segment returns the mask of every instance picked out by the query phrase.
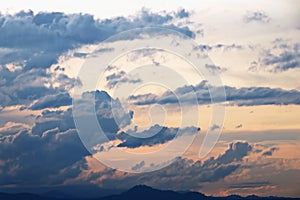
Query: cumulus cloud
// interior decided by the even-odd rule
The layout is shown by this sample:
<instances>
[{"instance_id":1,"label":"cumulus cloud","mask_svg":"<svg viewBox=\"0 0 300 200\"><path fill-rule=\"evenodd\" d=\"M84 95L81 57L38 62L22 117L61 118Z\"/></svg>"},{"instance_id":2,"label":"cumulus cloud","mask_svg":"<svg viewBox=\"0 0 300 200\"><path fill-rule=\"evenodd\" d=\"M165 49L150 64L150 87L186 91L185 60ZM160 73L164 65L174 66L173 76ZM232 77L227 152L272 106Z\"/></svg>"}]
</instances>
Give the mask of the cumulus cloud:
<instances>
[{"instance_id":1,"label":"cumulus cloud","mask_svg":"<svg viewBox=\"0 0 300 200\"><path fill-rule=\"evenodd\" d=\"M25 184L32 185L41 183L46 184L60 184L69 178L75 178L81 173L85 166L84 157L90 154L82 143L78 135L73 119L72 108L64 110L44 110L40 115L36 117L34 126L32 128L27 125L10 122L0 129L0 183L1 185L12 184ZM85 114L85 99L93 97L95 100L95 111L100 124L105 132L115 136L121 126L130 123L131 118L127 118L128 116L132 117L131 113L125 113L122 109L117 113L124 115L119 118L120 122L120 126L116 123L111 110L111 106L112 102L119 103L112 99L105 91L96 91L94 92L87 92L83 94L82 107L82 114ZM52 99L44 99L46 100L38 105L42 106L52 101Z\"/></svg>"},{"instance_id":2,"label":"cumulus cloud","mask_svg":"<svg viewBox=\"0 0 300 200\"><path fill-rule=\"evenodd\" d=\"M87 150L83 146L75 130L68 130L60 133L58 129L51 129L53 130L48 130L41 136L34 135L29 132L24 130L12 135L8 135L0 137L0 155L2 164L1 169L2 173L0 174L1 178L0 185L20 184L36 184L40 183L47 184L45 183L54 184L60 171L70 166L88 154ZM77 176L79 172L73 175Z\"/></svg>"},{"instance_id":3,"label":"cumulus cloud","mask_svg":"<svg viewBox=\"0 0 300 200\"><path fill-rule=\"evenodd\" d=\"M184 18L189 16L188 12L184 10L176 12L168 13L164 12L160 13L154 13L144 9L136 15L132 17L118 17L110 19L99 20L88 14L66 14L58 12L47 13L43 12L35 14L31 11L27 12L23 11L14 15L0 15L0 34L1 36L0 47L6 51L2 51L0 64L13 63L23 64L28 68L46 68L57 62L57 58L64 52L77 47L83 44L89 44L102 41L107 38L117 33L135 28L140 28L148 26L161 26L173 29L189 36L193 37L194 33L190 31L187 27L177 27L171 23L177 18Z\"/></svg>"},{"instance_id":4,"label":"cumulus cloud","mask_svg":"<svg viewBox=\"0 0 300 200\"><path fill-rule=\"evenodd\" d=\"M79 107L80 115L86 115L86 113L91 114L90 109L95 109L95 113L97 117L99 123L105 133L110 134L108 133L115 134L121 128L131 123L131 120L133 116L132 110L127 113L123 110L121 106L119 101L113 99L104 91L96 91L94 92L87 92L83 93L81 101L78 107ZM71 129L75 129L75 126L73 118L72 108L65 110L58 110L54 111L44 110L41 115L37 117L35 124L32 129L32 133L40 135L45 131L50 129L57 128L61 131L65 131ZM112 110L112 104L114 107L118 112L118 116L114 115ZM92 98L96 105L87 105Z\"/></svg>"},{"instance_id":5,"label":"cumulus cloud","mask_svg":"<svg viewBox=\"0 0 300 200\"><path fill-rule=\"evenodd\" d=\"M25 71L19 70L13 71L4 66L0 66L0 94L1 100L0 105L3 107L17 105L21 105L25 107L31 105L33 110L45 108L49 105L49 108L57 107L61 106L58 104L66 105L70 104L70 100L68 100L68 92L76 83L76 79L69 77L59 72L54 73L48 72L42 69L32 69ZM60 103L58 101L60 99L64 101ZM60 98L56 100L55 98Z\"/></svg>"},{"instance_id":6,"label":"cumulus cloud","mask_svg":"<svg viewBox=\"0 0 300 200\"><path fill-rule=\"evenodd\" d=\"M68 51L79 47L83 45L100 42L117 33L131 29L152 26L166 27L180 32L194 38L194 33L186 27L178 27L172 23L177 19L189 17L189 13L186 10L182 9L177 12L166 12L154 13L149 10L143 9L134 16L126 17L117 17L109 19L95 19L94 16L87 14L67 14L59 12L41 12L36 14L31 11L26 12L22 11L13 15L7 14L0 14L0 33L1 37L0 46L0 95L1 99L0 106L3 107L14 105L23 105L24 109L30 105L30 109L36 110L40 109L57 107L70 104L70 99L68 93L75 81L63 73L65 69L58 67L54 68L55 73L51 73L47 70L52 64L57 63L58 58L64 53ZM123 77L119 82L139 82L139 79L129 80L129 77ZM111 87L116 84L116 80L110 80L109 85ZM111 51L114 49L100 49L100 51ZM58 87L53 85L53 83L61 85ZM126 40L132 38L121 38Z\"/></svg>"},{"instance_id":7,"label":"cumulus cloud","mask_svg":"<svg viewBox=\"0 0 300 200\"><path fill-rule=\"evenodd\" d=\"M222 94L222 87L209 86L211 92L217 95L215 99L218 102L227 102L231 105L244 106L267 105L284 105L293 104L300 105L300 92L296 90L284 90L279 88L259 87L245 87L239 88L228 86L224 86L225 91L226 95L226 99L224 99L220 96L219 98L217 94ZM198 85L194 86L185 86L178 88L174 92L166 92L160 96L158 96L151 94L132 96L129 97L129 100L136 105L163 104L171 104L178 103L178 98L174 95L176 94L180 96L182 101L189 103L190 102L195 102L191 100L195 93L197 96L198 104L210 104L211 102L210 94L208 90L208 86L206 81L201 81Z\"/></svg>"}]
</instances>

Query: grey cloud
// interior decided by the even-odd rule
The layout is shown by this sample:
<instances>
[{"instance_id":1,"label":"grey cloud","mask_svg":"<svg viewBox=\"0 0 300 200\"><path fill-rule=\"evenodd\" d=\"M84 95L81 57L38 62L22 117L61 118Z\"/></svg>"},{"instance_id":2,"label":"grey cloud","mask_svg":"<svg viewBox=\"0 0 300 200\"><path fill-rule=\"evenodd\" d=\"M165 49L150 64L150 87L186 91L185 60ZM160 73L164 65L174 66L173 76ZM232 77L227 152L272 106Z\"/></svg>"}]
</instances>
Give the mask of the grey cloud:
<instances>
[{"instance_id":1,"label":"grey cloud","mask_svg":"<svg viewBox=\"0 0 300 200\"><path fill-rule=\"evenodd\" d=\"M242 189L251 188L258 188L264 186L268 186L273 185L269 182L265 181L266 182L245 182L237 184L231 185L230 184L229 188L238 188Z\"/></svg>"},{"instance_id":2,"label":"grey cloud","mask_svg":"<svg viewBox=\"0 0 300 200\"><path fill-rule=\"evenodd\" d=\"M19 123L15 123L10 122L6 123L3 127L0 127L0 137L3 136L9 135L13 135L18 133L23 130L29 130L29 126L24 124Z\"/></svg>"},{"instance_id":3,"label":"grey cloud","mask_svg":"<svg viewBox=\"0 0 300 200\"><path fill-rule=\"evenodd\" d=\"M208 86L210 89L210 91L216 95L215 102L227 102L231 105L244 106L267 105L284 105L293 104L300 105L300 92L296 90L284 90L279 88L259 87L247 87L239 88L227 86L224 86L225 91L226 95L226 100L217 94L222 94L222 87L218 87L207 85L207 81L201 81L198 85L194 86L184 86L176 89L174 93L170 92L166 92L158 97L151 94L135 96L128 97L135 105L162 104L171 104L178 103L178 98L174 95L176 94L181 97L181 101L188 103L195 102L190 100L196 93L199 104L210 104L211 102L210 94L208 90Z\"/></svg>"},{"instance_id":4,"label":"grey cloud","mask_svg":"<svg viewBox=\"0 0 300 200\"><path fill-rule=\"evenodd\" d=\"M243 158L249 154L252 150L252 146L246 142L238 142L230 144L230 145L226 152L220 155L216 158L212 157L208 159L203 162L199 161L194 161L189 159L179 158L175 162L168 166L158 171L142 174L134 174L132 175L124 174L118 179L106 179L101 183L108 187L129 187L133 186L137 184L144 184L166 189L183 190L198 189L203 184L210 182L214 182L225 178L233 173L241 167L241 163L243 162ZM138 163L138 167L145 167L150 163L145 163L143 164ZM170 182L172 183L170 186Z\"/></svg>"},{"instance_id":5,"label":"grey cloud","mask_svg":"<svg viewBox=\"0 0 300 200\"><path fill-rule=\"evenodd\" d=\"M0 14L0 33L1 37L0 44L0 95L1 99L0 106L3 107L14 105L22 105L25 107L33 104L36 100L40 103L47 99L48 101L55 95L62 93L67 93L73 86L75 80L61 73L55 81L52 79L55 75L46 71L52 64L57 63L57 59L65 52L85 44L90 44L102 41L115 34L124 31L136 28L141 28L151 26L156 26L169 28L180 32L189 36L193 37L194 33L190 31L187 27L178 27L172 24L173 20L183 17L188 13L183 10L177 12L165 13L153 13L147 10L143 10L137 14L131 17L117 17L110 19L99 20L88 14L66 14L58 12L48 13L41 12L35 15L32 11L26 12L22 11L14 15L4 14ZM5 64L13 64L21 67L13 71L7 68ZM59 82L62 85L58 88L53 87L53 82ZM39 105L34 105L33 109L47 108ZM130 82L132 81L125 77L120 82ZM56 68L55 73L65 71L60 68ZM110 51L113 49L101 49L98 51ZM136 79L132 82L138 83L140 80ZM64 98L64 106L68 100ZM112 81L112 85L117 84ZM120 38L123 39L132 39L130 38Z\"/></svg>"},{"instance_id":6,"label":"grey cloud","mask_svg":"<svg viewBox=\"0 0 300 200\"><path fill-rule=\"evenodd\" d=\"M59 176L57 177L60 171L70 166L88 154L88 153L82 144L75 130L69 130L65 132L59 132L58 129L47 130L42 136L33 135L26 131L21 131L17 134L4 136L0 138L0 152L1 162L5 163L1 167L2 172L0 176L1 178L0 185L21 184L37 184L41 183L45 184L47 183L52 184ZM79 172L72 176L78 176Z\"/></svg>"},{"instance_id":7,"label":"grey cloud","mask_svg":"<svg viewBox=\"0 0 300 200\"><path fill-rule=\"evenodd\" d=\"M247 69L250 71L254 72L262 70L263 71L267 71L273 73L278 73L283 72L294 69L300 67L300 44L298 43L292 43L288 41L278 38L272 42L272 48L267 48L262 50L258 59L259 60L253 61L251 62L251 66Z\"/></svg>"},{"instance_id":8,"label":"grey cloud","mask_svg":"<svg viewBox=\"0 0 300 200\"><path fill-rule=\"evenodd\" d=\"M142 160L141 162L136 164L136 165L132 167L132 170L137 171L142 168L145 164L144 160L143 162Z\"/></svg>"},{"instance_id":9,"label":"grey cloud","mask_svg":"<svg viewBox=\"0 0 300 200\"><path fill-rule=\"evenodd\" d=\"M224 72L228 70L227 69L219 66L207 64L206 63L205 68L212 74L219 74Z\"/></svg>"},{"instance_id":10,"label":"grey cloud","mask_svg":"<svg viewBox=\"0 0 300 200\"><path fill-rule=\"evenodd\" d=\"M292 69L300 67L300 45L299 43L291 44L285 43L284 41L280 40L275 40L273 49L268 49L264 51L261 58L260 59L260 66L267 71L275 73L282 72Z\"/></svg>"},{"instance_id":11,"label":"grey cloud","mask_svg":"<svg viewBox=\"0 0 300 200\"><path fill-rule=\"evenodd\" d=\"M237 129L244 127L242 126L244 125L240 124L234 127Z\"/></svg>"},{"instance_id":12,"label":"grey cloud","mask_svg":"<svg viewBox=\"0 0 300 200\"><path fill-rule=\"evenodd\" d=\"M174 138L187 134L193 134L200 130L199 128L193 127L188 127L180 129L178 128L173 128L163 127L158 125L154 125L147 130L140 132L135 133L129 131L128 133L122 132L118 135L115 137L123 142L118 145L118 147L120 147L135 148L143 146L153 146L159 144L163 144L174 139Z\"/></svg>"},{"instance_id":13,"label":"grey cloud","mask_svg":"<svg viewBox=\"0 0 300 200\"><path fill-rule=\"evenodd\" d=\"M234 43L232 44L220 44L212 45L202 44L194 48L196 50L206 51L217 50L229 51L230 50L241 50L245 48L245 46L239 45Z\"/></svg>"},{"instance_id":14,"label":"grey cloud","mask_svg":"<svg viewBox=\"0 0 300 200\"><path fill-rule=\"evenodd\" d=\"M72 99L68 93L57 93L59 94L50 95L40 98L38 101L31 106L30 107L31 110L38 110L48 108L57 108L63 106L71 105L72 103Z\"/></svg>"},{"instance_id":15,"label":"grey cloud","mask_svg":"<svg viewBox=\"0 0 300 200\"><path fill-rule=\"evenodd\" d=\"M175 15L180 18L186 18L190 16L190 13L184 9L182 9L178 10L178 11Z\"/></svg>"},{"instance_id":16,"label":"grey cloud","mask_svg":"<svg viewBox=\"0 0 300 200\"><path fill-rule=\"evenodd\" d=\"M131 120L133 116L132 110L127 113L123 110L121 106L119 101L113 99L104 91L96 91L94 92L86 92L83 94L81 102L78 106L80 111L80 115L92 114L89 109L95 110L98 121L100 125L104 132L108 134L109 138L111 133L113 136L119 129L131 123ZM73 118L72 107L64 111L60 110L52 111L44 110L41 115L37 117L34 127L32 129L32 133L39 135L46 131L51 129L58 128L61 132L66 131L70 129L75 129L75 126ZM112 106L114 104L114 109L118 109L118 116L113 115ZM95 105L88 105L88 104L92 98L95 102Z\"/></svg>"},{"instance_id":17,"label":"grey cloud","mask_svg":"<svg viewBox=\"0 0 300 200\"><path fill-rule=\"evenodd\" d=\"M54 98L54 96L61 97L60 93L63 93L65 97L68 95L66 91L72 88L75 83L76 85L76 79L72 78L58 72L58 74L50 73L46 72L42 69L32 69L25 71L18 70L16 71L12 71L5 67L0 67L0 79L2 80L0 83L0 92L1 100L0 105L3 107L17 105L22 105L25 107L31 104L36 101L40 103L47 101ZM53 82L59 85L53 86ZM54 106L52 106L49 104L50 108ZM37 107L33 109L37 109ZM66 98L63 99L66 100ZM66 104L66 102L63 103Z\"/></svg>"},{"instance_id":18,"label":"grey cloud","mask_svg":"<svg viewBox=\"0 0 300 200\"><path fill-rule=\"evenodd\" d=\"M250 145L246 142L237 142L235 143L231 143L228 150L222 155L218 157L217 161L223 163L223 164L227 164L236 161L240 161L253 149L251 145Z\"/></svg>"},{"instance_id":19,"label":"grey cloud","mask_svg":"<svg viewBox=\"0 0 300 200\"><path fill-rule=\"evenodd\" d=\"M0 169L0 185L8 185L12 184L19 185L25 184L30 186L42 183L51 185L62 184L67 178L76 178L86 167L86 163L84 159L89 153L82 143L78 135L74 122L72 112L72 108L65 110L57 110L53 111L45 110L40 115L36 117L34 126L32 128L19 124L9 124L5 127L0 129L0 160L1 164ZM125 113L125 111L119 110L120 117L120 124L117 124L114 120L111 109L111 103L114 102L118 106L118 101L113 99L105 92L100 91L88 92L83 94L82 107L82 115L86 115L84 108L90 109L90 106L86 106L85 98L95 98L95 109L98 120L104 131L112 136L116 135L120 127L130 123L133 113ZM119 106L114 108L121 109Z\"/></svg>"},{"instance_id":20,"label":"grey cloud","mask_svg":"<svg viewBox=\"0 0 300 200\"><path fill-rule=\"evenodd\" d=\"M265 156L272 156L273 152L277 151L278 150L280 149L277 147L272 147L272 148L268 150L263 152L262 155Z\"/></svg>"},{"instance_id":21,"label":"grey cloud","mask_svg":"<svg viewBox=\"0 0 300 200\"><path fill-rule=\"evenodd\" d=\"M243 18L244 22L248 23L253 22L268 23L270 20L270 18L265 12L261 11L248 11L244 16Z\"/></svg>"},{"instance_id":22,"label":"grey cloud","mask_svg":"<svg viewBox=\"0 0 300 200\"><path fill-rule=\"evenodd\" d=\"M57 62L57 58L64 52L77 47L83 44L90 44L96 42L102 41L111 36L117 33L135 28L140 28L148 26L161 26L173 29L189 36L193 37L195 35L186 27L177 27L171 23L173 19L184 17L188 13L183 10L176 13L153 13L147 10L143 10L132 18L118 17L110 19L99 20L88 14L66 14L58 12L48 13L41 13L35 14L32 12L21 12L14 15L0 15L0 34L1 36L0 47L8 49L7 53L0 54L1 60L1 64L11 63L11 62L23 64L29 69L34 68L46 68Z\"/></svg>"},{"instance_id":23,"label":"grey cloud","mask_svg":"<svg viewBox=\"0 0 300 200\"><path fill-rule=\"evenodd\" d=\"M213 131L221 128L220 127L220 126L216 124L215 124L209 128L211 129L209 130Z\"/></svg>"},{"instance_id":24,"label":"grey cloud","mask_svg":"<svg viewBox=\"0 0 300 200\"><path fill-rule=\"evenodd\" d=\"M114 73L106 77L107 82L106 86L111 89L118 85L119 84L125 83L129 83L134 84L143 82L142 81L142 80L138 78L130 77L130 75L127 75L125 71L119 71L121 72Z\"/></svg>"},{"instance_id":25,"label":"grey cloud","mask_svg":"<svg viewBox=\"0 0 300 200\"><path fill-rule=\"evenodd\" d=\"M158 96L154 95L155 94L147 93L149 94L137 95L132 95L128 97L128 100L132 102L136 105L142 105L155 104L158 100Z\"/></svg>"}]
</instances>

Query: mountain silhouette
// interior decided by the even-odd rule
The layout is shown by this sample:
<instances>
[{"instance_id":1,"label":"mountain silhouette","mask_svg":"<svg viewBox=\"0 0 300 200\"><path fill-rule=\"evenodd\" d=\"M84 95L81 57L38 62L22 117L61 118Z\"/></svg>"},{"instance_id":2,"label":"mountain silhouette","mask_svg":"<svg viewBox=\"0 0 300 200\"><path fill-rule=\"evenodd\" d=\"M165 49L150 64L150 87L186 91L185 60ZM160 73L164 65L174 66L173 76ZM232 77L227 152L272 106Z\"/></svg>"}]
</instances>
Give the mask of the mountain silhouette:
<instances>
[{"instance_id":1,"label":"mountain silhouette","mask_svg":"<svg viewBox=\"0 0 300 200\"><path fill-rule=\"evenodd\" d=\"M158 200L162 199L167 200L165 199L176 200L197 200L206 199L206 197L204 194L192 192L180 193L173 191L166 190L166 191L151 188L151 187L143 185L138 185L127 191L119 195L115 195L101 198L101 200L121 200L133 199L154 200Z\"/></svg>"},{"instance_id":2,"label":"mountain silhouette","mask_svg":"<svg viewBox=\"0 0 300 200\"><path fill-rule=\"evenodd\" d=\"M122 193L98 198L76 198L75 195L72 197L63 193L59 191L51 191L40 195L29 193L20 193L16 194L6 193L0 193L0 199L3 200L68 200L72 199L89 200L282 200L280 199L287 200L300 200L300 198L276 197L272 196L268 197L260 197L255 195L251 195L246 197L244 197L237 195L232 195L225 197L221 197L207 196L201 193L188 191L189 192L179 192L168 190L163 190L155 189L151 187L144 185L138 185Z\"/></svg>"}]
</instances>

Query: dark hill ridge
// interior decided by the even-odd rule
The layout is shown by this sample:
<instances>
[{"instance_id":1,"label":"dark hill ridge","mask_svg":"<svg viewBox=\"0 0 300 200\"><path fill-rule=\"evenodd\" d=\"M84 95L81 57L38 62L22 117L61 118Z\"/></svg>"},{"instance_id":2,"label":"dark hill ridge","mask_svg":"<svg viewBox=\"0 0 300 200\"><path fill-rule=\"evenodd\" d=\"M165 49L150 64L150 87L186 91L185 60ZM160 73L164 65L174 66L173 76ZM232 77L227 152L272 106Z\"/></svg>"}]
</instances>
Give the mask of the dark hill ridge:
<instances>
[{"instance_id":1,"label":"dark hill ridge","mask_svg":"<svg viewBox=\"0 0 300 200\"><path fill-rule=\"evenodd\" d=\"M138 185L127 191L119 195L115 195L101 198L101 200L117 200L121 199L125 200L129 199L133 200L137 199L146 200L158 200L162 199L171 200L197 200L206 199L206 196L200 193L190 192L182 193L174 192L176 191L162 190L154 189L148 186L142 185Z\"/></svg>"},{"instance_id":2,"label":"dark hill ridge","mask_svg":"<svg viewBox=\"0 0 300 200\"><path fill-rule=\"evenodd\" d=\"M237 195L233 195L225 197L217 197L207 196L201 193L195 192L177 192L169 190L161 190L155 189L151 187L143 185L139 185L134 187L127 191L117 195L112 195L104 197L98 198L86 198L86 200L204 200L202 199L209 200L268 200L300 200L300 198L293 198L275 197L269 196L271 197L260 197L253 195L248 196L244 197ZM7 193L0 193L0 199L3 200L60 200L81 199L85 198L76 198L68 196L63 195L59 196L59 191L52 192L41 195L26 193L11 194Z\"/></svg>"}]
</instances>

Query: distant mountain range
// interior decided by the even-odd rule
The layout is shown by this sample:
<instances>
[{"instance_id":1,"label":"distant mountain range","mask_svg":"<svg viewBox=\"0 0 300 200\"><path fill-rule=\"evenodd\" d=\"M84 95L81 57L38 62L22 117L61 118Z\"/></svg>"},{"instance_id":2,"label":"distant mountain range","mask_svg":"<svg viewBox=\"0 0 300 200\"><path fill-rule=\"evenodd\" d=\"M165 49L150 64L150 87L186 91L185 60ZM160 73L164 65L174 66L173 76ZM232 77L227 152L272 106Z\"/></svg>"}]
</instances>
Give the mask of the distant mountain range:
<instances>
[{"instance_id":1,"label":"distant mountain range","mask_svg":"<svg viewBox=\"0 0 300 200\"><path fill-rule=\"evenodd\" d=\"M142 185L138 185L127 191L120 194L97 198L88 198L85 200L205 200L212 200L216 199L220 200L224 199L225 200L229 199L230 200L281 200L279 199L288 200L300 200L300 198L296 198L274 197L273 196L267 197L261 197L253 195L245 197L234 195L229 196L225 197L217 197L207 196L201 193L195 192L178 192L167 190L160 190L152 188L148 186ZM67 195L59 191L51 191L40 195L29 193L20 193L16 194L6 193L0 193L0 199L3 200L62 200L79 199L83 199Z\"/></svg>"}]
</instances>

